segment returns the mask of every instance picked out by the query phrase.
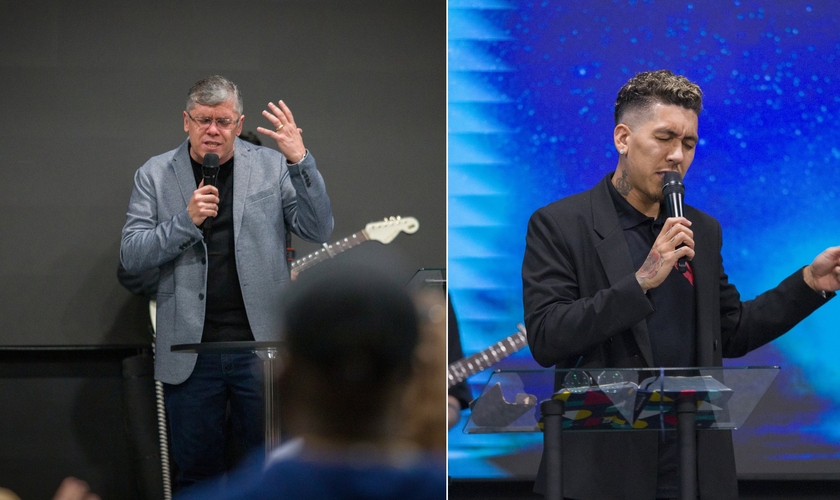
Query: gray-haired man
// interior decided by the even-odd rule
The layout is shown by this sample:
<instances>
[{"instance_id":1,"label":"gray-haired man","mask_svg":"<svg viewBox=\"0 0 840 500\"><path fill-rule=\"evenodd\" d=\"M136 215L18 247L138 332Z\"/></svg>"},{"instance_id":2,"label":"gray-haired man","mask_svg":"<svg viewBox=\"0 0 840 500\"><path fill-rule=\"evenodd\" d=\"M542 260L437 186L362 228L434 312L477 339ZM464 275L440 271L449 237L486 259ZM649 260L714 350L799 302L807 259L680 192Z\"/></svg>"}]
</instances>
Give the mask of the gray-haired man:
<instances>
[{"instance_id":1,"label":"gray-haired man","mask_svg":"<svg viewBox=\"0 0 840 500\"><path fill-rule=\"evenodd\" d=\"M121 243L121 263L132 274L158 267L156 378L164 383L166 407L170 423L173 455L179 470L178 483L181 488L225 471L225 411L229 402L234 429L248 447L260 446L263 436L261 381L254 355L171 353L170 346L177 344L226 341L277 340L280 330L279 304L281 292L290 279L284 256L284 235L286 228L308 241L325 242L332 232L333 220L324 182L303 142L292 113L282 101L262 112L271 127L256 130L275 141L280 152L238 140L244 121L242 98L237 86L222 76L210 76L196 83L189 92L183 119L188 139L176 149L150 159L136 173ZM206 154L218 154L220 166L215 186L204 186L201 167ZM212 218L212 231L201 231L208 218Z\"/></svg>"}]
</instances>

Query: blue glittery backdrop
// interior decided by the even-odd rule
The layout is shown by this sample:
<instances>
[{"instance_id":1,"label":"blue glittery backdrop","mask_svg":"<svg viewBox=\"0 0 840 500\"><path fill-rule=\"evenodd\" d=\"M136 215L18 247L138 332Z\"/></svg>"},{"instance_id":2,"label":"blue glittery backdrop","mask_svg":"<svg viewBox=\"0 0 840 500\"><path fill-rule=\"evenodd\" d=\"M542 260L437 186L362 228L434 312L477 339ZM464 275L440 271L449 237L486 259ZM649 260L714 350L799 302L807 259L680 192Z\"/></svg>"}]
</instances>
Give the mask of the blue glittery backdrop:
<instances>
[{"instance_id":1,"label":"blue glittery backdrop","mask_svg":"<svg viewBox=\"0 0 840 500\"><path fill-rule=\"evenodd\" d=\"M699 83L705 94L697 155L685 179L687 202L717 217L723 226L725 269L746 300L768 289L829 246L840 244L840 71L840 20L831 1L800 2L775 0L680 3L675 1L513 2L498 0L449 0L449 287L459 320L465 354L476 352L515 332L522 315L520 270L527 220L534 210L559 198L588 189L617 164L612 138L614 100L619 88L638 71L667 68ZM783 337L743 358L727 362L738 365L782 365L781 375L744 428L734 433L740 475L840 474L840 326L840 301L834 300ZM540 448L541 435L479 436L462 434L459 427L450 432L450 475L454 477L530 477ZM496 366L537 368L527 348ZM486 371L469 379L476 395L487 377Z\"/></svg>"}]
</instances>

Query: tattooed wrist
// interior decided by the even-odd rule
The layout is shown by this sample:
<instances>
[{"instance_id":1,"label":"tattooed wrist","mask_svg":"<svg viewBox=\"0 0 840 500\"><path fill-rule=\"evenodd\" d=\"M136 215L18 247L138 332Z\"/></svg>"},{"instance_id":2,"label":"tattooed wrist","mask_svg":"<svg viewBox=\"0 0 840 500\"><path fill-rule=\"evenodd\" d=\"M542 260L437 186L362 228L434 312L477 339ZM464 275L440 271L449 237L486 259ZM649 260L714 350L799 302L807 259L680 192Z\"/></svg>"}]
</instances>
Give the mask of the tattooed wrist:
<instances>
[{"instance_id":1,"label":"tattooed wrist","mask_svg":"<svg viewBox=\"0 0 840 500\"><path fill-rule=\"evenodd\" d=\"M651 250L642 266L636 274L636 278L643 290L646 291L653 287L649 286L649 280L655 277L662 267L664 259L659 251Z\"/></svg>"}]
</instances>

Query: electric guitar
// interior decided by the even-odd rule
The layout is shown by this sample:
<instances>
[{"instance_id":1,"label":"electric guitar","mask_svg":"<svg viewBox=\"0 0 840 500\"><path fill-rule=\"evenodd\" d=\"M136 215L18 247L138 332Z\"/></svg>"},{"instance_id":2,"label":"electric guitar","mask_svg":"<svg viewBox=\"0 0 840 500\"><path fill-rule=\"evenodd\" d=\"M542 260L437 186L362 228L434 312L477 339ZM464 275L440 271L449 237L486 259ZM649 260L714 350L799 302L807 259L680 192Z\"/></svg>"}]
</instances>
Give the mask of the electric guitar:
<instances>
[{"instance_id":1,"label":"electric guitar","mask_svg":"<svg viewBox=\"0 0 840 500\"><path fill-rule=\"evenodd\" d=\"M322 261L329 259L366 241L374 240L384 244L390 243L402 232L413 235L419 228L419 223L415 217L402 217L398 216L384 219L383 221L370 223L362 230L332 244L324 243L322 249L292 262L291 271L293 278L303 271Z\"/></svg>"},{"instance_id":2,"label":"electric guitar","mask_svg":"<svg viewBox=\"0 0 840 500\"><path fill-rule=\"evenodd\" d=\"M525 327L521 323L517 325L518 332L500 341L484 350L450 364L448 368L448 388L464 380L470 376L486 369L495 363L511 355L520 350L527 345L527 339Z\"/></svg>"}]
</instances>

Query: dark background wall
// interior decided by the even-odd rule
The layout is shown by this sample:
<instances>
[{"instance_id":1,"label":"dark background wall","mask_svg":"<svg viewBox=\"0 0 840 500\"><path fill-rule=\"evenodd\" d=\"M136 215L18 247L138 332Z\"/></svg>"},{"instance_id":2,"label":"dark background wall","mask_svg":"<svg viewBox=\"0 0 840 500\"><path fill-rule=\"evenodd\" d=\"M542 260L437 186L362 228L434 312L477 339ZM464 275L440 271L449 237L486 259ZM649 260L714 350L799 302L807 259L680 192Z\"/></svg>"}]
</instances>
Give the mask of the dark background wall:
<instances>
[{"instance_id":1,"label":"dark background wall","mask_svg":"<svg viewBox=\"0 0 840 500\"><path fill-rule=\"evenodd\" d=\"M268 123L260 114L267 102L282 99L289 105L327 182L336 221L332 242L363 229L367 223L396 215L417 217L421 229L414 235L402 234L386 247L372 241L346 253L378 260L382 251L396 251L407 264L398 278L408 281L414 268L446 267L445 150L446 7L443 1L414 2L389 0L295 1L64 2L48 0L25 2L0 1L0 258L0 482L25 498L49 498L64 475L85 477L104 498L131 498L139 492L124 426L122 358L142 352L150 340L145 302L124 290L116 280L119 240L135 170L151 156L176 148L185 138L181 116L188 87L205 75L219 73L238 83L245 98L245 131ZM318 247L295 239L299 258Z\"/></svg>"}]
</instances>

